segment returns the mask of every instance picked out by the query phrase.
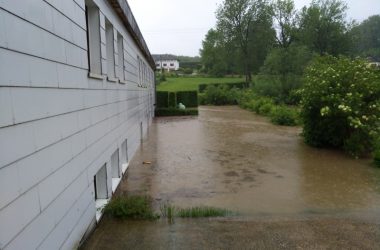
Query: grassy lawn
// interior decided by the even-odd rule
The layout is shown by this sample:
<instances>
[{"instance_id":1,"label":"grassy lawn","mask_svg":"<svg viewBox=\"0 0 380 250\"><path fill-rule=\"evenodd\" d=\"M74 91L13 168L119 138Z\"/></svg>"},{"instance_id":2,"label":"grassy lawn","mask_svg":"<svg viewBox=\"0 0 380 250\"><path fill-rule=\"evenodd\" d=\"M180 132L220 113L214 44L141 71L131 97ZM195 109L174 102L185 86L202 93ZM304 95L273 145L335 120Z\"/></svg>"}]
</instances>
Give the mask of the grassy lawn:
<instances>
[{"instance_id":1,"label":"grassy lawn","mask_svg":"<svg viewBox=\"0 0 380 250\"><path fill-rule=\"evenodd\" d=\"M222 78L204 78L198 77L200 78L192 77L185 77L171 78L167 77L165 82L160 83L157 87L158 92L159 91L170 91L174 92L181 91L191 91L198 90L198 85L201 84L223 83L231 83L240 82L244 81L244 78L230 78L226 77Z\"/></svg>"}]
</instances>

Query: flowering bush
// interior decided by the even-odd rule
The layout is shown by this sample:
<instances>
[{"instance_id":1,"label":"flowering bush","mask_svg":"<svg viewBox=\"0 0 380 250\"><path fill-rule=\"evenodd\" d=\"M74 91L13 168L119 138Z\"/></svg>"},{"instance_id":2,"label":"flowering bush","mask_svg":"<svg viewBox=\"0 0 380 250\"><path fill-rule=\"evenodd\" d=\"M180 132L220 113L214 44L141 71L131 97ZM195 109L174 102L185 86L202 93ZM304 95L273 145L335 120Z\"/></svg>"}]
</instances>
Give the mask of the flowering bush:
<instances>
[{"instance_id":1,"label":"flowering bush","mask_svg":"<svg viewBox=\"0 0 380 250\"><path fill-rule=\"evenodd\" d=\"M336 58L329 56L324 56L316 59L306 71L305 76L305 85L301 92L302 99L301 101L302 109L301 116L304 124L303 133L306 142L312 146L323 147L336 147L345 149L347 152L355 156L359 156L373 151L376 138L379 138L380 130L380 71L368 67L366 62L358 59L354 60L347 58Z\"/></svg>"}]
</instances>

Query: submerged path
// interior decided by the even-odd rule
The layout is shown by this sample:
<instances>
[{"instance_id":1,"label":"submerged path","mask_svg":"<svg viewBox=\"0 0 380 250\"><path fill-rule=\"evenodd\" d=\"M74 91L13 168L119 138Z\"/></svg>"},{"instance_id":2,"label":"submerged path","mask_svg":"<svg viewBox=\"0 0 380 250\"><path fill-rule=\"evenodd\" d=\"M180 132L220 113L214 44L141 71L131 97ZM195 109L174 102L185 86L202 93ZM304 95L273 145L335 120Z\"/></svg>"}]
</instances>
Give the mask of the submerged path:
<instances>
[{"instance_id":1,"label":"submerged path","mask_svg":"<svg viewBox=\"0 0 380 250\"><path fill-rule=\"evenodd\" d=\"M228 218L188 220L176 220L173 225L164 221L152 222L120 222L105 218L85 246L88 249L201 249L284 248L293 249L298 247L312 249L339 248L380 249L380 170L372 167L370 160L354 160L340 152L311 148L305 145L300 137L301 129L296 127L281 127L270 124L266 119L236 107L201 107L199 118L159 118L154 121L140 151L131 162L127 177L123 181L118 191L119 194L147 195L152 196L156 210L163 203L168 201L178 207L203 206L211 206L228 209L239 213L239 217ZM151 161L152 165L143 165L142 161Z\"/></svg>"}]
</instances>

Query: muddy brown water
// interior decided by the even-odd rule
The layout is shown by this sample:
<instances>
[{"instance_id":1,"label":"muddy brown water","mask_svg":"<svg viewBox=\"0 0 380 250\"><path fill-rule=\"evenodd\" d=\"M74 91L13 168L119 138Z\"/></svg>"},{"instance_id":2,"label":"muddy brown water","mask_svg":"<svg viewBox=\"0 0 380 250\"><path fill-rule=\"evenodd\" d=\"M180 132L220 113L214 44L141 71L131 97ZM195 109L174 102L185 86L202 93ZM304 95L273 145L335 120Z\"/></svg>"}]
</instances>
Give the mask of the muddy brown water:
<instances>
[{"instance_id":1,"label":"muddy brown water","mask_svg":"<svg viewBox=\"0 0 380 250\"><path fill-rule=\"evenodd\" d=\"M309 241L294 241L294 235L287 237L280 231L284 228L293 228L296 235L312 230L314 238L305 247L317 246L324 249L323 245L313 245L314 240L323 239L323 226L328 231L330 227L339 227L347 232L352 231L351 235L335 236L339 238L346 237L349 246L362 230L368 238L361 239L369 244L357 247L371 249L380 238L380 170L373 167L370 159L356 160L338 151L312 148L304 144L300 135L301 127L281 127L270 124L266 118L251 113L234 106L230 107L200 107L200 117L159 118L154 121L141 148L131 163L128 173L118 190L118 195L148 195L152 197L154 207L159 210L159 205L167 201L178 207L186 207L202 205L229 209L239 214L239 219L194 220L197 221L179 220L173 225L169 225L165 222L119 222L105 218L88 243L88 248L104 248L106 243L112 238L114 248L160 248L176 248L186 238L191 238L208 241L203 234L205 230L221 230L225 227L233 231L232 235L224 232L225 237L231 237L236 240L236 244L241 244L240 236L247 234L247 225L254 224L248 232L259 232L261 228L269 237L266 243L256 234L258 240L252 242L260 245L244 245L248 247L270 248L281 244L269 239L272 232L281 236L285 247L301 246ZM186 240L187 244L185 248L193 248L192 241ZM234 246L230 244L214 245L218 248ZM198 248L210 248L201 243ZM153 164L144 165L142 161L149 161ZM339 230L331 228L336 233L344 233ZM346 245L329 245L341 248ZM144 245L146 240L154 245Z\"/></svg>"}]
</instances>

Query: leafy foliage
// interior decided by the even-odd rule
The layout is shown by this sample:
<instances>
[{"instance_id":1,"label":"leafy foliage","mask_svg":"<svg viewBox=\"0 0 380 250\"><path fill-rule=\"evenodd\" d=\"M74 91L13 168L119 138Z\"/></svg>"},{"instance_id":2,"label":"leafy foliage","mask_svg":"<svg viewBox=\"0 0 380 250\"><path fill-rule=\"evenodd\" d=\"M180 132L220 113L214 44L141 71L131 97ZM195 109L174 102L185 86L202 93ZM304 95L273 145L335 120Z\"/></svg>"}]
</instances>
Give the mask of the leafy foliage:
<instances>
[{"instance_id":1,"label":"leafy foliage","mask_svg":"<svg viewBox=\"0 0 380 250\"><path fill-rule=\"evenodd\" d=\"M380 72L367 67L367 63L359 59L353 60L344 57L338 58L330 56L317 58L311 66L307 69L306 76L306 83L302 92L302 118L304 126L303 133L306 142L311 145L321 147L331 146L332 147L344 148L347 152L355 156L359 156L374 149L375 138L379 137L380 129Z\"/></svg>"},{"instance_id":2,"label":"leafy foliage","mask_svg":"<svg viewBox=\"0 0 380 250\"><path fill-rule=\"evenodd\" d=\"M207 86L207 87L204 94L202 95L201 100L201 104L204 105L210 105L208 104L217 105L233 105L237 104L240 95L240 91L238 89L234 88L230 89L228 85L226 85L222 84L217 86L211 85Z\"/></svg>"},{"instance_id":3,"label":"leafy foliage","mask_svg":"<svg viewBox=\"0 0 380 250\"><path fill-rule=\"evenodd\" d=\"M295 126L299 124L299 113L297 109L293 107L290 107L282 105L276 105L274 101L270 98L257 95L254 91L245 91L242 95L239 101L239 104L242 108L247 109L261 115L268 116L270 117L272 123L279 125L288 126Z\"/></svg>"}]
</instances>

